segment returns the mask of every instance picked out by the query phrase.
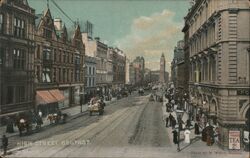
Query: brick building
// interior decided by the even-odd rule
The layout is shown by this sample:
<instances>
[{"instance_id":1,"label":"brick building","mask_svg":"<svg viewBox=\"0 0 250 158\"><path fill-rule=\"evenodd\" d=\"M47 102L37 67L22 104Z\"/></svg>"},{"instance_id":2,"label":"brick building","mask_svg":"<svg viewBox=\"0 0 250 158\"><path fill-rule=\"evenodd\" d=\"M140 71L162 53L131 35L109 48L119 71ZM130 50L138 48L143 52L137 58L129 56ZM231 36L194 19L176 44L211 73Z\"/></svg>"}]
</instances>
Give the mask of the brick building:
<instances>
[{"instance_id":1,"label":"brick building","mask_svg":"<svg viewBox=\"0 0 250 158\"><path fill-rule=\"evenodd\" d=\"M57 108L65 108L71 106L80 104L80 96L83 92L84 84L84 71L83 66L84 62L85 48L82 42L82 38L79 25L72 26L74 27L68 31L65 25L63 27L61 19L52 19L51 13L48 7L43 14L38 14L36 19L35 42L36 40L35 61L34 63L35 67L35 72L37 81L36 86L36 102L38 109L40 109L45 113L49 113L53 111Z\"/></svg>"}]
</instances>

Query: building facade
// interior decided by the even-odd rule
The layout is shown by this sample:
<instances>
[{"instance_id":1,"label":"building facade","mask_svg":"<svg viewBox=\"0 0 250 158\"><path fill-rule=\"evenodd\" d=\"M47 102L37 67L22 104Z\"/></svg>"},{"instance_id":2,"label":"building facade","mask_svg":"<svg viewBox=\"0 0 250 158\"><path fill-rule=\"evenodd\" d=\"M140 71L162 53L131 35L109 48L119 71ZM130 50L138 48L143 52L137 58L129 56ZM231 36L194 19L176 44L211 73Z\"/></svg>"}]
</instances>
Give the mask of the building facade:
<instances>
[{"instance_id":1,"label":"building facade","mask_svg":"<svg viewBox=\"0 0 250 158\"><path fill-rule=\"evenodd\" d=\"M162 55L160 59L160 75L159 82L164 83L165 83L166 79L165 76L166 78L165 71L166 63L164 54L162 52Z\"/></svg>"},{"instance_id":2,"label":"building facade","mask_svg":"<svg viewBox=\"0 0 250 158\"><path fill-rule=\"evenodd\" d=\"M137 56L133 61L132 64L133 62L133 66L135 69L135 84L138 85L142 85L144 81L145 64L145 62L144 57Z\"/></svg>"},{"instance_id":3,"label":"building facade","mask_svg":"<svg viewBox=\"0 0 250 158\"><path fill-rule=\"evenodd\" d=\"M188 83L186 82L185 84L184 80L188 81L188 79L186 75L185 71L184 50L184 42L185 41L181 40L177 42L177 46L174 49L174 57L172 62L171 63L171 79L174 85L174 87L180 91L184 91L184 87L186 86L187 87ZM187 85L185 85L186 83ZM189 64L189 61L188 62Z\"/></svg>"},{"instance_id":4,"label":"building facade","mask_svg":"<svg viewBox=\"0 0 250 158\"><path fill-rule=\"evenodd\" d=\"M189 53L190 66L189 83L189 91L190 99L193 109L194 114L199 117L200 116L207 122L218 127L218 142L223 149L232 149L229 139L231 131L235 131L240 134L238 137L240 141L235 149L243 149L243 130L250 124L247 124L249 117L249 76L250 68L249 64L250 20L250 15L249 0L230 0L226 1L210 0L198 0L192 7L185 18L185 25L184 33L188 32L189 36L188 37Z\"/></svg>"},{"instance_id":5,"label":"building facade","mask_svg":"<svg viewBox=\"0 0 250 158\"><path fill-rule=\"evenodd\" d=\"M107 95L108 93L109 85L107 79L107 71L108 53L108 46L102 42L101 42L99 37L97 37L94 39L91 38L88 34L89 33L82 33L82 41L84 44L86 49L86 53L88 56L95 57L96 59L96 78L97 94L100 95Z\"/></svg>"},{"instance_id":6,"label":"building facade","mask_svg":"<svg viewBox=\"0 0 250 158\"><path fill-rule=\"evenodd\" d=\"M88 102L96 93L96 59L94 57L86 56L85 57L85 85L84 83L85 87L84 91L85 95L85 102Z\"/></svg>"},{"instance_id":7,"label":"building facade","mask_svg":"<svg viewBox=\"0 0 250 158\"><path fill-rule=\"evenodd\" d=\"M33 34L35 26L35 10L31 8L28 4L26 0L19 1L7 0L1 0L0 3L0 118L7 116L13 115L34 109L35 98L34 97L35 93L34 88L34 48L35 50L34 36Z\"/></svg>"},{"instance_id":8,"label":"building facade","mask_svg":"<svg viewBox=\"0 0 250 158\"><path fill-rule=\"evenodd\" d=\"M50 12L48 7L43 14L37 15L35 35L36 46L35 55L35 72L37 81L36 86L36 104L38 109L42 110L44 114L49 113L53 111L58 108L64 108L76 105L80 105L80 96L83 92L84 86L84 69L83 67L84 63L85 49L83 44L79 25L75 25L69 32L66 27L62 25L62 21L59 19L53 19Z\"/></svg>"},{"instance_id":9,"label":"building facade","mask_svg":"<svg viewBox=\"0 0 250 158\"><path fill-rule=\"evenodd\" d=\"M125 83L125 71L126 61L126 57L122 50L121 50L117 48L115 48L113 52L113 70L114 74L113 77L113 88L118 88L120 89L124 87Z\"/></svg>"}]
</instances>

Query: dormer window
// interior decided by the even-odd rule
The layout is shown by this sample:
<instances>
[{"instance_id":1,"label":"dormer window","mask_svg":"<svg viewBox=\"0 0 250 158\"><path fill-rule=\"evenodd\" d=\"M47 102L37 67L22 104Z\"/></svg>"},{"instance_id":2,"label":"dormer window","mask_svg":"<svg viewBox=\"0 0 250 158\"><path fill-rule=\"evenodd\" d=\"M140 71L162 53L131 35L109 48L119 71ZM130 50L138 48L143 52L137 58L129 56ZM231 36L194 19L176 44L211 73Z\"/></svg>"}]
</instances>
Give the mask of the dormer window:
<instances>
[{"instance_id":1,"label":"dormer window","mask_svg":"<svg viewBox=\"0 0 250 158\"><path fill-rule=\"evenodd\" d=\"M44 28L43 33L45 38L52 39L52 31L50 29L46 28Z\"/></svg>"}]
</instances>

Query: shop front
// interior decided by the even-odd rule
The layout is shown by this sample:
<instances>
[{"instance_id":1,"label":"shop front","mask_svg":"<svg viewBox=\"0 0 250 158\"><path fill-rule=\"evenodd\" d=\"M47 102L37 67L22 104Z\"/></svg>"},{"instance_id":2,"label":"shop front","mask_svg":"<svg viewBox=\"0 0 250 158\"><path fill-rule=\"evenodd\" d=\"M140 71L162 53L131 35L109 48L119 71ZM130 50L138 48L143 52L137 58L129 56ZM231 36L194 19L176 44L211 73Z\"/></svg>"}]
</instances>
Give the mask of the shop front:
<instances>
[{"instance_id":1,"label":"shop front","mask_svg":"<svg viewBox=\"0 0 250 158\"><path fill-rule=\"evenodd\" d=\"M43 116L45 116L51 113L55 113L56 111L59 107L59 103L62 102L63 102L64 98L63 94L57 89L52 89L50 90L40 90L36 91L36 111L40 111L39 110L42 112Z\"/></svg>"}]
</instances>

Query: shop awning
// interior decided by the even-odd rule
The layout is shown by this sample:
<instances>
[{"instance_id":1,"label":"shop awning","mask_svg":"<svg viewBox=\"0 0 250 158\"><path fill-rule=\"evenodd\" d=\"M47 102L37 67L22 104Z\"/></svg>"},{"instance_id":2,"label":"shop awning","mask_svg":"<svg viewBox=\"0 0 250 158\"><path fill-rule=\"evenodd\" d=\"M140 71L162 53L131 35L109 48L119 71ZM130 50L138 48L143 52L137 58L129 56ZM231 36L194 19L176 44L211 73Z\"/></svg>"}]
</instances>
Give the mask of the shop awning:
<instances>
[{"instance_id":1,"label":"shop awning","mask_svg":"<svg viewBox=\"0 0 250 158\"><path fill-rule=\"evenodd\" d=\"M58 100L54 97L52 96L50 92L46 90L41 90L43 91L37 91L36 94L37 92L36 99L36 103L39 104L45 104L58 102Z\"/></svg>"},{"instance_id":2,"label":"shop awning","mask_svg":"<svg viewBox=\"0 0 250 158\"><path fill-rule=\"evenodd\" d=\"M65 98L63 94L57 89L52 89L54 90L49 90L49 91L53 97L57 99L58 102L59 100L59 102L64 100Z\"/></svg>"}]
</instances>

